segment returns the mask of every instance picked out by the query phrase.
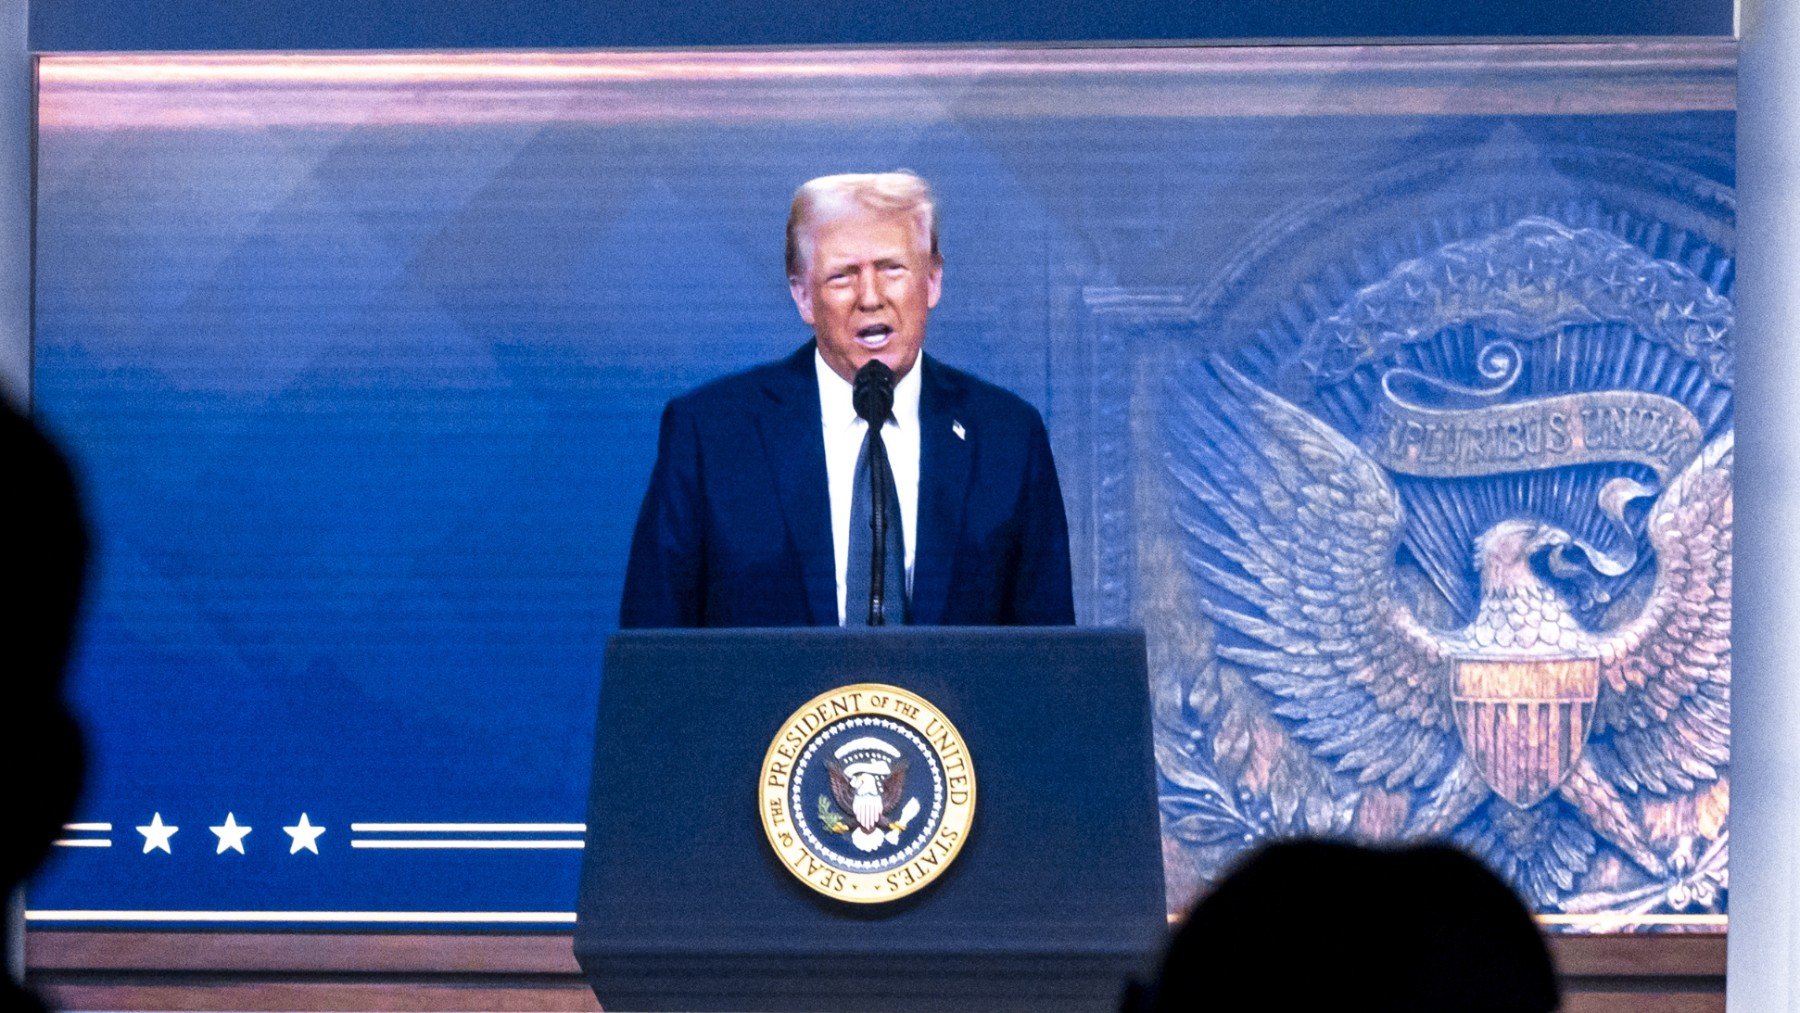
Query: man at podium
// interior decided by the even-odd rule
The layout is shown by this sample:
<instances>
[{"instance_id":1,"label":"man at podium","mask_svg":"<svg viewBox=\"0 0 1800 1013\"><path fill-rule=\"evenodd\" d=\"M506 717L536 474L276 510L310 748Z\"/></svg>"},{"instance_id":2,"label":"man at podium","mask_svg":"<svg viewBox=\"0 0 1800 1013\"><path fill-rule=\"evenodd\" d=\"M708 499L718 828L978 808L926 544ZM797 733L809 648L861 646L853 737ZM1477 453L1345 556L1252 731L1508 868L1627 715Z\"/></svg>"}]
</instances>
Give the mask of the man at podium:
<instances>
[{"instance_id":1,"label":"man at podium","mask_svg":"<svg viewBox=\"0 0 1800 1013\"><path fill-rule=\"evenodd\" d=\"M863 625L1066 625L1074 622L1066 518L1049 442L1039 413L1018 396L921 354L929 314L941 295L942 267L933 197L923 178L903 172L823 176L801 185L793 200L787 228L787 268L793 301L815 338L789 356L709 383L670 401L662 415L658 455L635 528L621 609L622 628Z\"/></svg>"}]
</instances>

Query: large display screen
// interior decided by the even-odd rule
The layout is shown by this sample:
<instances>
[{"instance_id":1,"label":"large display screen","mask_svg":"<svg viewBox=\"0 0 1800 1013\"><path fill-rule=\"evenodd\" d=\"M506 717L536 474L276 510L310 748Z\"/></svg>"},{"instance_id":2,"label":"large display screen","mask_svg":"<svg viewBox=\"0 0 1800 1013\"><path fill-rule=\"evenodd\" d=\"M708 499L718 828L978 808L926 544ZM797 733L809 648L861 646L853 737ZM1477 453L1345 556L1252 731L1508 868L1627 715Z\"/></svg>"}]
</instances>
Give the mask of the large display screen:
<instances>
[{"instance_id":1,"label":"large display screen","mask_svg":"<svg viewBox=\"0 0 1800 1013\"><path fill-rule=\"evenodd\" d=\"M1456 840L1490 862L1552 925L1577 930L1723 929L1728 839L1735 48L1730 42L1537 45L56 56L40 60L34 401L84 478L101 553L74 684L96 759L84 811L28 897L32 925L392 924L554 928L572 923L603 642L616 625L626 551L666 399L705 380L792 352L810 337L786 291L781 232L793 188L820 174L910 167L936 188L945 271L926 351L1023 395L1047 421L1070 520L1079 622L1147 629L1170 910L1181 910L1246 847L1297 833ZM751 770L742 813L690 812L679 798L646 801L644 812L690 825L698 856L711 820L754 819Z\"/></svg>"}]
</instances>

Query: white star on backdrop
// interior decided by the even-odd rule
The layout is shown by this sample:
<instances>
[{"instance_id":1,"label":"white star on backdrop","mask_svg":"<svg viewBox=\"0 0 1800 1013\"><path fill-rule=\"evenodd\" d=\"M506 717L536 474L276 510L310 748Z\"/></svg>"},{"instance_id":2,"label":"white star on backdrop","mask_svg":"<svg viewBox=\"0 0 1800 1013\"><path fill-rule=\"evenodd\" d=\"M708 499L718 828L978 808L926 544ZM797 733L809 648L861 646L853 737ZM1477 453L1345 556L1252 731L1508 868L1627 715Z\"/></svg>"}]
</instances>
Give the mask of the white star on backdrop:
<instances>
[{"instance_id":1,"label":"white star on backdrop","mask_svg":"<svg viewBox=\"0 0 1800 1013\"><path fill-rule=\"evenodd\" d=\"M219 838L216 854L222 854L227 850L233 850L241 855L245 853L244 838L252 831L252 827L237 824L233 813L229 812L223 825L208 828Z\"/></svg>"},{"instance_id":2,"label":"white star on backdrop","mask_svg":"<svg viewBox=\"0 0 1800 1013\"><path fill-rule=\"evenodd\" d=\"M310 824L307 814L303 812L296 826L284 826L283 829L292 839L290 854L295 854L303 849L318 855L317 839L326 831L325 827Z\"/></svg>"},{"instance_id":3,"label":"white star on backdrop","mask_svg":"<svg viewBox=\"0 0 1800 1013\"><path fill-rule=\"evenodd\" d=\"M154 850L160 850L166 854L172 854L170 838L179 830L178 826L164 824L159 812L155 812L149 825L139 826L135 828L145 837L143 853L147 854Z\"/></svg>"}]
</instances>

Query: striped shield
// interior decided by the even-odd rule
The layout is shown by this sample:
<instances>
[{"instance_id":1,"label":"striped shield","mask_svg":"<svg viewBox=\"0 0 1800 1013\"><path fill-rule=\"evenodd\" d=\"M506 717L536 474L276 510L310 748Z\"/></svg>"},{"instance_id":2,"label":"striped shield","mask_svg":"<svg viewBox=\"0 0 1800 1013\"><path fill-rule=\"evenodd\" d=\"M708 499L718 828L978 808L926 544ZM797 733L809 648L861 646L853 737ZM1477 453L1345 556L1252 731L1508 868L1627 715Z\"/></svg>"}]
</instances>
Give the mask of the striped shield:
<instances>
[{"instance_id":1,"label":"striped shield","mask_svg":"<svg viewBox=\"0 0 1800 1013\"><path fill-rule=\"evenodd\" d=\"M1452 689L1453 708L1465 748L1491 789L1520 809L1532 806L1554 791L1579 758L1590 730L1599 686L1598 662L1591 658L1517 659L1505 660L1465 659L1455 662Z\"/></svg>"}]
</instances>

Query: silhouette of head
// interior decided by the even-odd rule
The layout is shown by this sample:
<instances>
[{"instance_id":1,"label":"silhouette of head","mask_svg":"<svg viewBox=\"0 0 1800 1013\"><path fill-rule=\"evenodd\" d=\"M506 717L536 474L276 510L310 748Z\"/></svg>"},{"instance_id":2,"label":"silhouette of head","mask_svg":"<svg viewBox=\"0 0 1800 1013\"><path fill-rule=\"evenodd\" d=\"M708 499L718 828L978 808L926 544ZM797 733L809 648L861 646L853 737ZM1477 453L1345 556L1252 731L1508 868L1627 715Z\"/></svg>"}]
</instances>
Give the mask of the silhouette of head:
<instances>
[{"instance_id":1,"label":"silhouette of head","mask_svg":"<svg viewBox=\"0 0 1800 1013\"><path fill-rule=\"evenodd\" d=\"M1553 964L1530 912L1500 880L1471 857L1444 845L1382 850L1322 841L1293 841L1273 844L1246 859L1195 908L1170 941L1159 980L1145 1004L1149 1013L1190 1013L1197 1010L1298 1010L1356 1008L1411 1013L1447 1011L1540 1013L1558 1008L1560 1000Z\"/></svg>"},{"instance_id":2,"label":"silhouette of head","mask_svg":"<svg viewBox=\"0 0 1800 1013\"><path fill-rule=\"evenodd\" d=\"M45 856L76 801L85 771L82 737L63 696L63 678L86 569L88 542L70 470L58 451L26 420L8 405L0 404L0 460L5 460L14 519L9 530L8 569L7 650L15 666L0 703L0 762L8 783L8 832L0 836L0 874L7 892L24 880Z\"/></svg>"}]
</instances>

